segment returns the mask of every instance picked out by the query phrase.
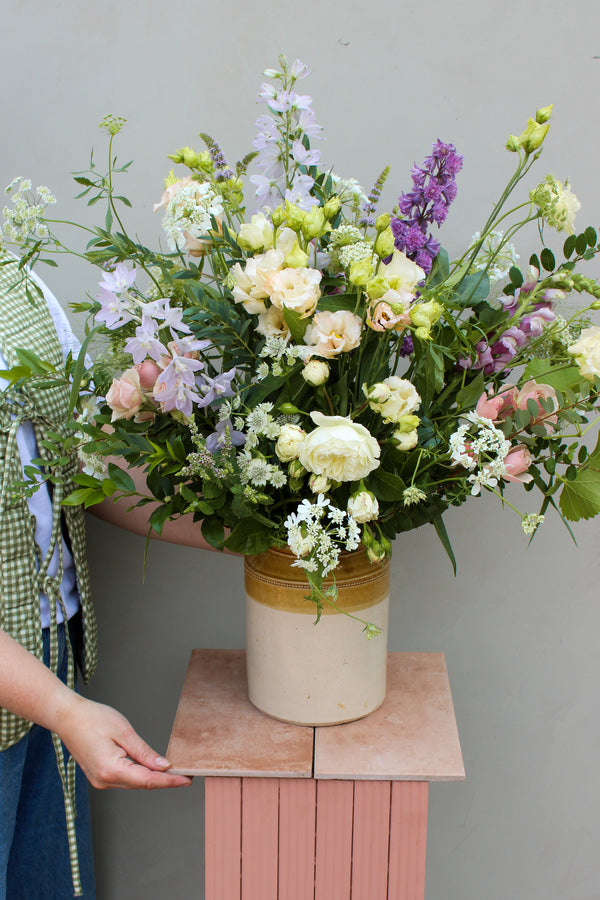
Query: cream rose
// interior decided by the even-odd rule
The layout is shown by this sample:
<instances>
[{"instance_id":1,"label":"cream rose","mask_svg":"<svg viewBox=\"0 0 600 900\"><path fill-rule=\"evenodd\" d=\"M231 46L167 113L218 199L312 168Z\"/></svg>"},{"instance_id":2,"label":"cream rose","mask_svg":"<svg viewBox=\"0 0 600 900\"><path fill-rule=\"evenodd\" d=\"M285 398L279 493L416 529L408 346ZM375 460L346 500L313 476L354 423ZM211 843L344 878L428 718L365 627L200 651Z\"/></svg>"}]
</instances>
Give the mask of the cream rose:
<instances>
[{"instance_id":1,"label":"cream rose","mask_svg":"<svg viewBox=\"0 0 600 900\"><path fill-rule=\"evenodd\" d=\"M359 523L365 523L376 519L379 513L379 508L377 499L370 491L361 491L349 497L347 508L348 513Z\"/></svg>"},{"instance_id":2,"label":"cream rose","mask_svg":"<svg viewBox=\"0 0 600 900\"><path fill-rule=\"evenodd\" d=\"M330 372L329 366L324 360L311 359L306 364L301 373L305 381L312 386L319 386L323 384L328 380Z\"/></svg>"},{"instance_id":3,"label":"cream rose","mask_svg":"<svg viewBox=\"0 0 600 900\"><path fill-rule=\"evenodd\" d=\"M596 326L592 326L583 330L578 340L568 348L568 352L575 357L575 361L579 367L583 376L590 381L594 381L594 377L600 376L600 327Z\"/></svg>"},{"instance_id":4,"label":"cream rose","mask_svg":"<svg viewBox=\"0 0 600 900\"><path fill-rule=\"evenodd\" d=\"M370 387L363 385L363 391L369 402L370 408L379 413L387 423L397 423L404 416L413 412L420 406L421 398L411 382L396 376L391 376Z\"/></svg>"},{"instance_id":5,"label":"cream rose","mask_svg":"<svg viewBox=\"0 0 600 900\"><path fill-rule=\"evenodd\" d=\"M305 343L310 346L314 355L326 358L332 358L343 352L348 352L359 345L361 338L362 319L348 311L341 310L333 312L317 312L305 333Z\"/></svg>"},{"instance_id":6,"label":"cream rose","mask_svg":"<svg viewBox=\"0 0 600 900\"><path fill-rule=\"evenodd\" d=\"M321 296L320 283L323 274L317 269L288 267L269 274L265 280L265 286L272 304L280 309L285 308L295 311L303 318L310 316L314 311Z\"/></svg>"},{"instance_id":7,"label":"cream rose","mask_svg":"<svg viewBox=\"0 0 600 900\"><path fill-rule=\"evenodd\" d=\"M378 443L366 428L348 418L337 416L328 416L316 411L311 413L311 418L317 427L307 435L299 450L299 461L310 472L325 476L334 481L346 482L358 480L365 477L379 466L380 448Z\"/></svg>"},{"instance_id":8,"label":"cream rose","mask_svg":"<svg viewBox=\"0 0 600 900\"><path fill-rule=\"evenodd\" d=\"M283 424L275 447L275 452L278 458L282 462L289 462L298 458L300 448L304 441L306 436L305 432L300 426L289 423Z\"/></svg>"}]
</instances>

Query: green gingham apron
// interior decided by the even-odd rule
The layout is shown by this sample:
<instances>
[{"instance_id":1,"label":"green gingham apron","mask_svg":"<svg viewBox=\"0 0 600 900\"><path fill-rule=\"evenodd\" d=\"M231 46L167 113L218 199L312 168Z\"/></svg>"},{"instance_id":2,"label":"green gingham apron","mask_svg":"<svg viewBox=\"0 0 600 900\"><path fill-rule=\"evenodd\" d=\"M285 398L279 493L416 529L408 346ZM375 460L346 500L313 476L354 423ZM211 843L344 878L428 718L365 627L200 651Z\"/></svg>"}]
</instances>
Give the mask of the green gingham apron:
<instances>
[{"instance_id":1,"label":"green gingham apron","mask_svg":"<svg viewBox=\"0 0 600 900\"><path fill-rule=\"evenodd\" d=\"M62 580L62 527L66 526L76 571L83 620L84 642L82 674L86 683L96 667L96 624L91 599L86 551L84 515L81 508L60 506L73 487L72 476L77 470L77 459L72 457L60 471L57 483L52 486L52 529L49 549L44 558L35 541L35 521L29 510L26 498L15 494L12 484L23 477L16 436L21 421L30 421L33 425L41 459L48 455L42 443L49 432L61 432L68 408L69 392L66 384L36 390L34 385L26 385L18 393L8 390L0 394L0 627L41 660L43 653L40 598L41 590L48 595L51 615L50 636L50 669L56 672L58 652L56 610L58 604L67 620L59 588ZM28 298L23 275L10 255L0 250L0 348L9 368L18 364L15 350L24 347L61 370L63 355L53 321L45 301L31 285ZM75 895L81 894L75 830L75 762L71 757L66 764L58 735L52 734L63 788L67 826ZM0 751L10 747L26 734L32 724L0 708ZM68 645L69 657L67 684L73 689L75 676L73 653ZM47 573L56 545L59 553L58 572L52 577Z\"/></svg>"}]
</instances>

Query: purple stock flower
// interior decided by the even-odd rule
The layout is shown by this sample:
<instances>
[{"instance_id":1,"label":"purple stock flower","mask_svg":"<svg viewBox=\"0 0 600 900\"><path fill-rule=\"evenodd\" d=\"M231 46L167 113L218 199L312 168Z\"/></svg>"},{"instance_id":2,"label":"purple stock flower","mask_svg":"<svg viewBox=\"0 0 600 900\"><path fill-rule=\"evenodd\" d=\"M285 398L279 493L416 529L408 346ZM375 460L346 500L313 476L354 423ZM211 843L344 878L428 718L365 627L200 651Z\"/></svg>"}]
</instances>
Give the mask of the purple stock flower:
<instances>
[{"instance_id":1,"label":"purple stock flower","mask_svg":"<svg viewBox=\"0 0 600 900\"><path fill-rule=\"evenodd\" d=\"M432 224L441 225L446 219L448 208L457 195L455 176L462 166L463 160L452 144L446 144L439 140L433 146L431 156L427 157L421 167L415 165L412 170L413 190L400 196L399 201L399 210L405 218L394 218L391 223L396 248L412 259L427 273L431 270L433 260L439 252L440 244L429 234L429 228Z\"/></svg>"}]
</instances>

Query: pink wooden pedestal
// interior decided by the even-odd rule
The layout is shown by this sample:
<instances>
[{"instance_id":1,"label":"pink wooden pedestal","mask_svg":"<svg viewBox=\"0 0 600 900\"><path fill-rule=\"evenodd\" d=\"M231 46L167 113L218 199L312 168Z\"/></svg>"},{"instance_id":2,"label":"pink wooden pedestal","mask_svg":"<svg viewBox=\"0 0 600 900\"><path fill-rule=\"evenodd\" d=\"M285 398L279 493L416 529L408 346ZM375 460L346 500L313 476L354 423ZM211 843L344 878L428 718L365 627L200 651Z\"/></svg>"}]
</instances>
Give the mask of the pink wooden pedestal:
<instances>
[{"instance_id":1,"label":"pink wooden pedestal","mask_svg":"<svg viewBox=\"0 0 600 900\"><path fill-rule=\"evenodd\" d=\"M364 719L344 725L313 728L288 725L261 714L247 700L244 650L193 650L167 753L175 772L205 776L205 900L424 900L428 793L429 781L463 780L465 776L443 653L389 653L387 696L381 708Z\"/></svg>"}]
</instances>

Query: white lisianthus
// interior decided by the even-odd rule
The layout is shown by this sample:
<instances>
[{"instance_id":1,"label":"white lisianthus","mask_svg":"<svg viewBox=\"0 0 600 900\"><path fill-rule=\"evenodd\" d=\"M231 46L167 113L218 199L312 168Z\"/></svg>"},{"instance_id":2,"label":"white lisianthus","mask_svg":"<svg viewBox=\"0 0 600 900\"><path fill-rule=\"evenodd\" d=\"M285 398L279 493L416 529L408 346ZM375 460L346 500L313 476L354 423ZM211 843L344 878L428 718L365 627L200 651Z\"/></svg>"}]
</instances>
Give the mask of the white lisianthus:
<instances>
[{"instance_id":1,"label":"white lisianthus","mask_svg":"<svg viewBox=\"0 0 600 900\"><path fill-rule=\"evenodd\" d=\"M319 270L302 267L289 267L274 272L267 277L265 282L269 297L273 305L281 309L286 308L294 311L304 318L313 314L321 295L319 284L323 275Z\"/></svg>"},{"instance_id":2,"label":"white lisianthus","mask_svg":"<svg viewBox=\"0 0 600 900\"><path fill-rule=\"evenodd\" d=\"M290 332L284 316L283 310L275 306L271 306L264 312L259 313L256 327L256 331L266 337L279 336L287 341L290 336Z\"/></svg>"},{"instance_id":3,"label":"white lisianthus","mask_svg":"<svg viewBox=\"0 0 600 900\"><path fill-rule=\"evenodd\" d=\"M362 319L347 310L339 310L334 312L317 312L305 333L305 343L310 346L313 354L326 358L333 358L343 352L348 352L359 345L361 339Z\"/></svg>"},{"instance_id":4,"label":"white lisianthus","mask_svg":"<svg viewBox=\"0 0 600 900\"><path fill-rule=\"evenodd\" d=\"M371 492L363 490L351 496L348 501L347 508L348 513L359 523L365 523L377 519L379 512L379 507L377 499Z\"/></svg>"},{"instance_id":5,"label":"white lisianthus","mask_svg":"<svg viewBox=\"0 0 600 900\"><path fill-rule=\"evenodd\" d=\"M332 480L343 482L360 480L379 466L380 448L376 440L365 427L347 418L339 416L327 416L317 411L311 413L311 417L317 426L306 438L300 448L299 459L308 472L325 475Z\"/></svg>"},{"instance_id":6,"label":"white lisianthus","mask_svg":"<svg viewBox=\"0 0 600 900\"><path fill-rule=\"evenodd\" d=\"M251 216L250 223L243 223L240 228L237 238L237 242L244 251L249 252L263 251L273 246L273 226L263 213L258 213Z\"/></svg>"},{"instance_id":7,"label":"white lisianthus","mask_svg":"<svg viewBox=\"0 0 600 900\"><path fill-rule=\"evenodd\" d=\"M568 347L568 353L575 357L575 361L579 367L583 376L591 382L596 377L600 376L600 327L596 326L590 326L582 331L580 337L575 343Z\"/></svg>"},{"instance_id":8,"label":"white lisianthus","mask_svg":"<svg viewBox=\"0 0 600 900\"><path fill-rule=\"evenodd\" d=\"M383 276L392 290L396 291L403 295L408 293L414 296L419 283L425 279L425 271L400 251L394 250L391 261L386 264L382 262L378 265L377 276Z\"/></svg>"},{"instance_id":9,"label":"white lisianthus","mask_svg":"<svg viewBox=\"0 0 600 900\"><path fill-rule=\"evenodd\" d=\"M319 386L325 383L328 379L330 372L329 365L323 360L311 359L306 364L301 372L302 376L307 383L312 386Z\"/></svg>"},{"instance_id":10,"label":"white lisianthus","mask_svg":"<svg viewBox=\"0 0 600 900\"><path fill-rule=\"evenodd\" d=\"M280 250L271 249L265 253L248 259L244 269L237 263L231 268L231 274L236 282L232 292L235 303L241 303L250 314L260 314L266 312L267 308L265 301L270 297L266 285L266 279L282 268L284 259L283 254Z\"/></svg>"},{"instance_id":11,"label":"white lisianthus","mask_svg":"<svg viewBox=\"0 0 600 900\"><path fill-rule=\"evenodd\" d=\"M275 448L275 452L278 458L282 462L289 462L298 458L300 448L304 441L306 436L305 432L300 426L289 423L286 423L281 426L281 430Z\"/></svg>"},{"instance_id":12,"label":"white lisianthus","mask_svg":"<svg viewBox=\"0 0 600 900\"><path fill-rule=\"evenodd\" d=\"M421 398L411 382L396 376L390 376L383 381L370 387L363 385L363 391L369 402L370 408L379 413L386 423L397 423L404 416L413 412L420 406Z\"/></svg>"}]
</instances>

